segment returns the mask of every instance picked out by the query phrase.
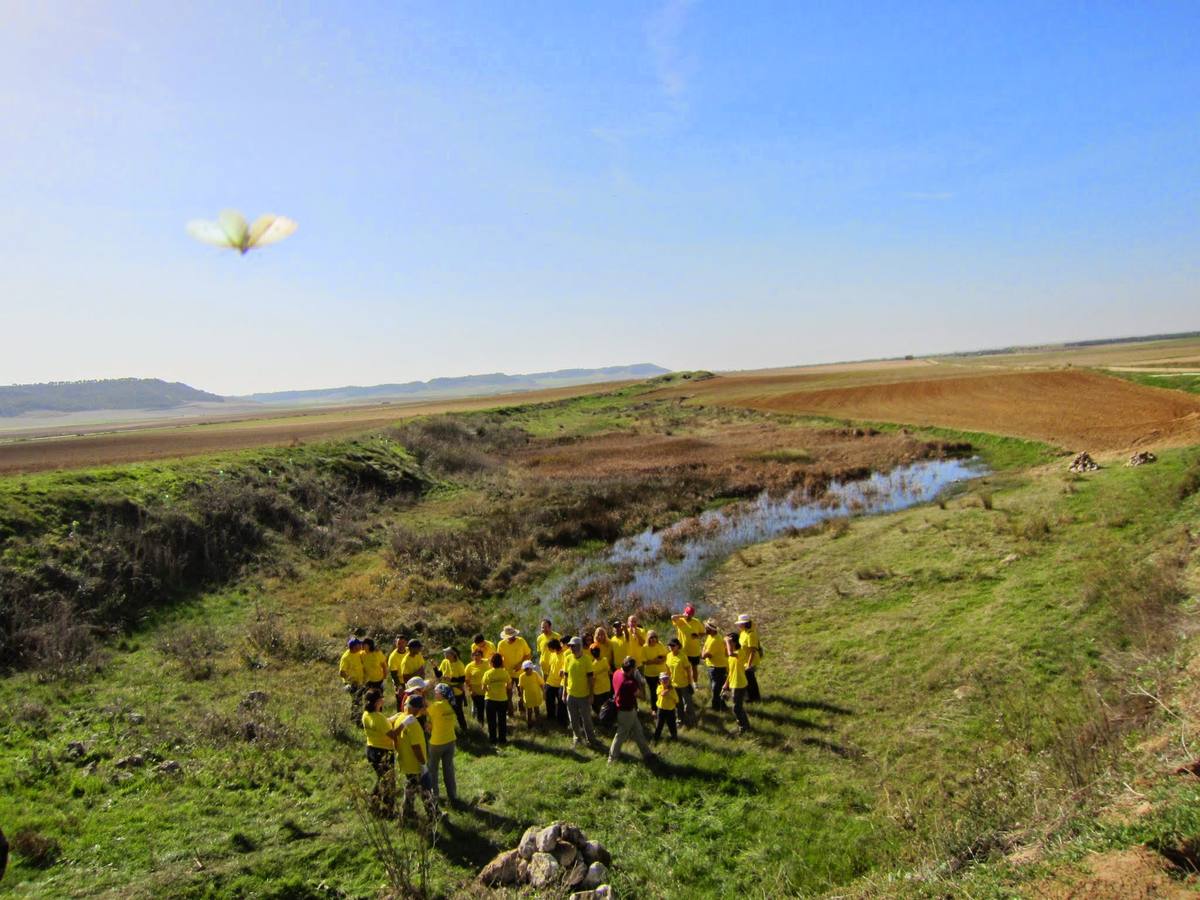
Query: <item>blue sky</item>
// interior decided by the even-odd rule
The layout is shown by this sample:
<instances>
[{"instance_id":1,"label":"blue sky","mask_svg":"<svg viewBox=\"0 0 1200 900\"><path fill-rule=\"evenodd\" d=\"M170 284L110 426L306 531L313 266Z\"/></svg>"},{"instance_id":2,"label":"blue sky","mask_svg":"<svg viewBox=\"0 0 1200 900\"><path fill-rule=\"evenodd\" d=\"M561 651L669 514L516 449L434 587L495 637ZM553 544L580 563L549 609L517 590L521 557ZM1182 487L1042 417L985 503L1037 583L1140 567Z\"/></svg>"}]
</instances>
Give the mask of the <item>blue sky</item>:
<instances>
[{"instance_id":1,"label":"blue sky","mask_svg":"<svg viewBox=\"0 0 1200 900\"><path fill-rule=\"evenodd\" d=\"M133 375L161 377L227 393L649 361L675 368L747 368L1200 328L1200 4L1182 3L398 3L17 3L0 11L0 307L4 319L0 383ZM192 242L182 226L228 206L291 215L301 227L287 242L241 257Z\"/></svg>"}]
</instances>

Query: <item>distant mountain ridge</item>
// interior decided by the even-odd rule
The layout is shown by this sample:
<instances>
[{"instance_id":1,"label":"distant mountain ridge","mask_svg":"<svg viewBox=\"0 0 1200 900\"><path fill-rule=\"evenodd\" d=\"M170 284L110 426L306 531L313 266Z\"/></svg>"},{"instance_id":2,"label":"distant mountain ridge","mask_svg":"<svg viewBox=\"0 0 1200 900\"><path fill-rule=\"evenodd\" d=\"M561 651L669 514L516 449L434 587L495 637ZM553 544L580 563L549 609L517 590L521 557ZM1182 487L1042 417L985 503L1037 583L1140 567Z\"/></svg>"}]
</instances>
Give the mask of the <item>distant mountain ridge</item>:
<instances>
[{"instance_id":1,"label":"distant mountain ridge","mask_svg":"<svg viewBox=\"0 0 1200 900\"><path fill-rule=\"evenodd\" d=\"M405 400L533 390L589 383L654 377L671 371L653 364L636 364L592 369L578 368L517 375L494 373L456 377L441 377L425 381L367 386L348 386L324 389L257 393L240 398L268 404L310 404L380 400L392 398Z\"/></svg>"},{"instance_id":2,"label":"distant mountain ridge","mask_svg":"<svg viewBox=\"0 0 1200 900\"><path fill-rule=\"evenodd\" d=\"M193 388L183 383L169 383L159 379L124 378L87 381L0 386L0 417L12 417L32 412L80 412L98 410L168 409L190 403L207 402L225 402L223 397Z\"/></svg>"}]
</instances>

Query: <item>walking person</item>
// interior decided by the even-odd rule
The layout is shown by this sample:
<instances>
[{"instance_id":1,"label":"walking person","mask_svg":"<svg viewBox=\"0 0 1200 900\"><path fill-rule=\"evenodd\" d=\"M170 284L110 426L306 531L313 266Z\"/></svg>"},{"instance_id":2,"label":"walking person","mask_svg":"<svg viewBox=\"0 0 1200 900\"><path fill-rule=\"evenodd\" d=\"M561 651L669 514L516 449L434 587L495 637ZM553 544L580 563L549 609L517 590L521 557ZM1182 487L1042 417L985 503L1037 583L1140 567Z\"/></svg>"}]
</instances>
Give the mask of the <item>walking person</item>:
<instances>
[{"instance_id":1,"label":"walking person","mask_svg":"<svg viewBox=\"0 0 1200 900\"><path fill-rule=\"evenodd\" d=\"M751 653L747 647L739 647L739 634L735 631L725 636L728 668L728 677L724 690L732 695L733 714L738 725L738 734L745 734L751 729L745 709L745 705L748 688L748 680L745 669Z\"/></svg>"},{"instance_id":2,"label":"walking person","mask_svg":"<svg viewBox=\"0 0 1200 900\"><path fill-rule=\"evenodd\" d=\"M500 652L496 652L491 658L491 668L482 676L487 726L490 744L507 744L507 717L511 693L512 680L505 665L505 660Z\"/></svg>"},{"instance_id":3,"label":"walking person","mask_svg":"<svg viewBox=\"0 0 1200 900\"><path fill-rule=\"evenodd\" d=\"M459 725L465 732L466 726L464 710L465 696L466 668L455 649L451 647L445 647L442 651L444 658L438 667L438 671L440 679L451 686L452 690L451 702Z\"/></svg>"},{"instance_id":4,"label":"walking person","mask_svg":"<svg viewBox=\"0 0 1200 900\"><path fill-rule=\"evenodd\" d=\"M438 810L430 788L425 733L418 717L424 715L426 708L424 697L414 694L405 700L403 717L398 717L400 729L396 739L396 760L399 771L405 778L402 815L403 820L407 822L414 818L414 800L420 795L431 823L436 821Z\"/></svg>"},{"instance_id":5,"label":"walking person","mask_svg":"<svg viewBox=\"0 0 1200 900\"><path fill-rule=\"evenodd\" d=\"M677 689L671 684L671 673L664 672L659 676L657 690L656 725L653 739L656 744L659 740L665 725L668 729L672 740L677 740L677 727L676 708L679 702L679 695Z\"/></svg>"},{"instance_id":6,"label":"walking person","mask_svg":"<svg viewBox=\"0 0 1200 900\"><path fill-rule=\"evenodd\" d=\"M698 668L700 663L705 629L704 624L695 617L695 609L691 604L684 607L683 613L672 616L672 621L684 653L688 657L692 671L692 684L698 683Z\"/></svg>"},{"instance_id":7,"label":"walking person","mask_svg":"<svg viewBox=\"0 0 1200 900\"><path fill-rule=\"evenodd\" d=\"M540 661L545 685L547 721L567 724L566 698L563 690L565 657L560 639L555 638L548 641L540 657Z\"/></svg>"},{"instance_id":8,"label":"walking person","mask_svg":"<svg viewBox=\"0 0 1200 900\"><path fill-rule=\"evenodd\" d=\"M366 757L375 772L377 780L371 795L371 808L378 815L388 817L393 816L396 786L394 768L395 740L401 729L382 712L383 694L381 690L371 689L366 694L364 711L362 715L362 725L366 741Z\"/></svg>"},{"instance_id":9,"label":"walking person","mask_svg":"<svg viewBox=\"0 0 1200 900\"><path fill-rule=\"evenodd\" d=\"M439 769L445 785L447 801L453 808L458 802L455 767L456 735L456 709L453 702L454 693L451 684L442 683L435 686L434 692L436 699L429 706L427 717L430 724L429 747L429 769L431 780L430 789L435 801L439 796Z\"/></svg>"},{"instance_id":10,"label":"walking person","mask_svg":"<svg viewBox=\"0 0 1200 900\"><path fill-rule=\"evenodd\" d=\"M728 657L725 639L721 636L716 620L710 619L704 622L706 635L701 654L707 668L711 695L711 708L715 711L724 711L727 707L722 694L727 678Z\"/></svg>"},{"instance_id":11,"label":"walking person","mask_svg":"<svg viewBox=\"0 0 1200 900\"><path fill-rule=\"evenodd\" d=\"M573 636L568 643L569 652L565 660L565 669L566 704L572 736L572 745L577 746L581 740L593 745L599 744L592 722L591 703L594 681L591 655L583 653L583 642L579 636Z\"/></svg>"},{"instance_id":12,"label":"walking person","mask_svg":"<svg viewBox=\"0 0 1200 900\"><path fill-rule=\"evenodd\" d=\"M642 682L637 676L637 660L632 656L627 656L613 679L614 693L614 700L617 710L617 728L609 750L608 763L611 764L620 759L622 743L631 738L641 751L644 761L652 762L656 757L646 738L637 714L637 697L644 692Z\"/></svg>"},{"instance_id":13,"label":"walking person","mask_svg":"<svg viewBox=\"0 0 1200 900\"><path fill-rule=\"evenodd\" d=\"M749 615L744 613L738 616L737 621L739 632L739 646L748 649L750 653L746 665L746 675L748 683L747 702L755 703L760 701L761 697L757 679L757 668L763 654L758 633Z\"/></svg>"},{"instance_id":14,"label":"walking person","mask_svg":"<svg viewBox=\"0 0 1200 900\"><path fill-rule=\"evenodd\" d=\"M683 725L690 727L696 725L697 711L695 701L693 669L689 659L683 652L681 641L677 637L668 640L668 653L666 659L666 667L673 687L678 697L678 718Z\"/></svg>"},{"instance_id":15,"label":"walking person","mask_svg":"<svg viewBox=\"0 0 1200 900\"><path fill-rule=\"evenodd\" d=\"M485 724L485 695L483 685L483 677L490 667L489 663L485 661L481 650L475 647L472 651L472 661L466 665L464 670L465 680L464 686L471 702L473 717L482 728Z\"/></svg>"}]
</instances>

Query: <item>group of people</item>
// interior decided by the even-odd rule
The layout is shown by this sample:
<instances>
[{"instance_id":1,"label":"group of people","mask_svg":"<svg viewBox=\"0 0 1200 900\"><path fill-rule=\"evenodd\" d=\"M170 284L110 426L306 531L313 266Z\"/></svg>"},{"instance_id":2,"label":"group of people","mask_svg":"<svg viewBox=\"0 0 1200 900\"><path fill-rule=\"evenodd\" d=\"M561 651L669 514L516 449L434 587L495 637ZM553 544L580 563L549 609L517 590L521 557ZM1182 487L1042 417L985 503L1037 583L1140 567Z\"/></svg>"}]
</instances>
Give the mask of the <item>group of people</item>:
<instances>
[{"instance_id":1,"label":"group of people","mask_svg":"<svg viewBox=\"0 0 1200 900\"><path fill-rule=\"evenodd\" d=\"M421 640L399 636L388 655L370 638L351 636L339 662L339 672L366 737L367 757L378 777L373 798L382 814L394 813L397 774L404 779L402 815L412 817L418 796L433 818L442 781L451 806L458 803L454 753L460 731L467 732L467 709L493 745L507 744L510 717L522 716L530 728L544 723L569 729L574 747L583 743L603 749L596 726L614 728L607 750L609 764L619 760L624 742L633 741L648 762L656 757L638 714L640 699L647 702L657 744L665 729L673 740L681 727L696 727L701 714L697 693L700 666L706 669L711 710L732 713L739 735L751 730L746 705L760 700L757 671L764 654L758 632L749 614L739 615L734 629L724 634L714 619L699 620L690 604L671 618L674 634L664 644L655 630L641 627L638 615L566 639L544 618L533 647L512 624L503 628L496 643L477 633L465 661L454 647L443 647L436 665L426 659ZM394 693L395 715L384 712L388 692Z\"/></svg>"}]
</instances>

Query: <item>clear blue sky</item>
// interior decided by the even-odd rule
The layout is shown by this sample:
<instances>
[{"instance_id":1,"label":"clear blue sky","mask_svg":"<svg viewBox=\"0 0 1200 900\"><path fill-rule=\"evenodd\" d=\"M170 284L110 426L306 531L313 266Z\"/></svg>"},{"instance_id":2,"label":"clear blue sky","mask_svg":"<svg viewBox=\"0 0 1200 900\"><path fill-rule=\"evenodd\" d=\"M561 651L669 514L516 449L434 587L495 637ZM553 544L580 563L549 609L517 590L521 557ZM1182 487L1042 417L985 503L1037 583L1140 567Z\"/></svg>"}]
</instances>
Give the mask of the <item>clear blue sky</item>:
<instances>
[{"instance_id":1,"label":"clear blue sky","mask_svg":"<svg viewBox=\"0 0 1200 900\"><path fill-rule=\"evenodd\" d=\"M0 11L0 383L131 375L162 377L225 393L651 361L674 368L750 368L1200 327L1200 3L568 3L14 2ZM301 227L289 241L242 258L191 241L183 224L228 206L291 215Z\"/></svg>"}]
</instances>

